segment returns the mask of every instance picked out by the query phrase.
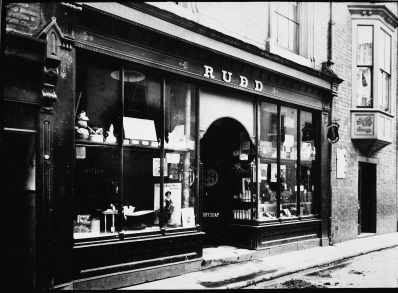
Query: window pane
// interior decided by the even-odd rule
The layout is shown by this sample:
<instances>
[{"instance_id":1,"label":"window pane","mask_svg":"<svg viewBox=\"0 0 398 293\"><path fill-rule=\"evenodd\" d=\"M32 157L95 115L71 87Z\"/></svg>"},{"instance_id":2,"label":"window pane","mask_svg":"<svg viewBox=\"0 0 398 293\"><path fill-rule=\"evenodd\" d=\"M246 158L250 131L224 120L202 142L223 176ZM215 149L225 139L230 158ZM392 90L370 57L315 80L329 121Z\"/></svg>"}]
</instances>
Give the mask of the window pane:
<instances>
[{"instance_id":1,"label":"window pane","mask_svg":"<svg viewBox=\"0 0 398 293\"><path fill-rule=\"evenodd\" d=\"M259 150L260 160L258 168L259 170L258 179L260 186L260 191L258 207L258 219L263 220L272 219L276 219L277 215L276 197L277 193L277 188L276 184L277 180L277 135L278 131L277 124L277 105L264 102L261 102L260 106L261 110L260 117L261 120L260 125L260 133Z\"/></svg>"},{"instance_id":2,"label":"window pane","mask_svg":"<svg viewBox=\"0 0 398 293\"><path fill-rule=\"evenodd\" d=\"M115 233L120 226L117 215L117 205L119 201L119 166L120 154L116 144L118 133L110 128L117 129L119 112L118 108L119 92L118 81L112 77L111 73L115 70L114 65L101 58L92 59L87 56L78 61L76 84L77 91L76 112L77 113L75 131L76 144L74 200L74 238L93 237ZM113 139L112 143L107 143L104 133L111 132ZM103 213L109 209L109 213Z\"/></svg>"},{"instance_id":3,"label":"window pane","mask_svg":"<svg viewBox=\"0 0 398 293\"><path fill-rule=\"evenodd\" d=\"M103 148L91 146L76 146L75 175L75 183L74 202L75 208L74 231L74 238L92 237L109 234L116 232L118 226L117 205L119 201L118 190L118 179L119 153L118 149L111 147Z\"/></svg>"},{"instance_id":4,"label":"window pane","mask_svg":"<svg viewBox=\"0 0 398 293\"><path fill-rule=\"evenodd\" d=\"M124 144L134 144L159 147L159 140L161 131L160 108L160 103L161 89L159 79L154 78L147 74L133 69L125 70L124 97L124 139L127 139Z\"/></svg>"},{"instance_id":5,"label":"window pane","mask_svg":"<svg viewBox=\"0 0 398 293\"><path fill-rule=\"evenodd\" d=\"M371 26L358 26L358 32L357 30L358 35L357 42L358 40L357 49L357 65L359 66L363 66L372 65L373 55L373 27Z\"/></svg>"},{"instance_id":6,"label":"window pane","mask_svg":"<svg viewBox=\"0 0 398 293\"><path fill-rule=\"evenodd\" d=\"M284 47L288 47L289 39L289 23L288 19L280 15L278 15L278 33L277 40L278 44Z\"/></svg>"},{"instance_id":7,"label":"window pane","mask_svg":"<svg viewBox=\"0 0 398 293\"><path fill-rule=\"evenodd\" d=\"M363 106L372 107L372 101L371 97L372 85L371 72L371 68L365 67L358 67L357 70L357 106Z\"/></svg>"},{"instance_id":8,"label":"window pane","mask_svg":"<svg viewBox=\"0 0 398 293\"><path fill-rule=\"evenodd\" d=\"M125 69L124 100L124 135L123 164L123 183L122 200L124 215L124 222L123 229L126 231L150 231L159 229L159 224L156 217L158 213L156 208L159 201L156 192L160 182L159 163L160 165L160 151L159 146L162 125L160 104L161 92L161 87L160 78L152 76L146 72L141 71L134 68Z\"/></svg>"},{"instance_id":9,"label":"window pane","mask_svg":"<svg viewBox=\"0 0 398 293\"><path fill-rule=\"evenodd\" d=\"M381 50L379 51L383 53L383 58L382 69L388 73L392 72L391 71L391 36L390 36L383 31L382 30L382 34L384 37L384 50Z\"/></svg>"},{"instance_id":10,"label":"window pane","mask_svg":"<svg viewBox=\"0 0 398 293\"><path fill-rule=\"evenodd\" d=\"M289 107L281 107L281 163L280 170L281 186L280 217L287 217L296 216L297 212L297 200L296 193L297 185L296 181L297 153L297 110Z\"/></svg>"},{"instance_id":11,"label":"window pane","mask_svg":"<svg viewBox=\"0 0 398 293\"><path fill-rule=\"evenodd\" d=\"M301 163L300 170L301 174L300 185L300 215L314 214L313 208L314 206L314 198L313 200L314 192L314 180L315 172L314 167L316 150L315 145L315 134L313 122L313 116L311 112L301 111L300 118L300 125L302 134L301 151Z\"/></svg>"},{"instance_id":12,"label":"window pane","mask_svg":"<svg viewBox=\"0 0 398 293\"><path fill-rule=\"evenodd\" d=\"M288 18L293 21L297 22L298 21L297 12L297 2L287 2L288 8Z\"/></svg>"},{"instance_id":13,"label":"window pane","mask_svg":"<svg viewBox=\"0 0 398 293\"><path fill-rule=\"evenodd\" d=\"M298 51L298 26L297 24L293 22L289 22L289 46L288 48L293 51Z\"/></svg>"},{"instance_id":14,"label":"window pane","mask_svg":"<svg viewBox=\"0 0 398 293\"><path fill-rule=\"evenodd\" d=\"M277 43L281 46L285 47L293 51L298 52L298 30L299 26L297 10L298 4L297 2L277 2L276 5L276 11L275 17L277 20Z\"/></svg>"},{"instance_id":15,"label":"window pane","mask_svg":"<svg viewBox=\"0 0 398 293\"><path fill-rule=\"evenodd\" d=\"M156 164L159 164L160 158L160 154L158 150L148 151L138 151L132 148L124 148L123 159L123 199L122 201L124 213L124 224L123 229L126 231L142 230L149 231L159 229L159 224L156 220L156 209L157 205L156 198L156 186L159 186L160 177L155 168Z\"/></svg>"},{"instance_id":16,"label":"window pane","mask_svg":"<svg viewBox=\"0 0 398 293\"><path fill-rule=\"evenodd\" d=\"M195 203L196 199L195 194L195 187L198 183L194 181L196 171L195 166L195 161L196 153L195 149L196 119L196 88L191 84L175 80L173 80L166 85L165 121L166 119L165 148L166 155L164 169L164 196L163 200L164 216L164 225L170 227L192 227L196 225L195 218Z\"/></svg>"},{"instance_id":17,"label":"window pane","mask_svg":"<svg viewBox=\"0 0 398 293\"><path fill-rule=\"evenodd\" d=\"M389 111L390 97L390 86L389 88L390 80L390 75L385 72L381 71L380 77L381 101L380 109L384 111Z\"/></svg>"},{"instance_id":18,"label":"window pane","mask_svg":"<svg viewBox=\"0 0 398 293\"><path fill-rule=\"evenodd\" d=\"M76 115L80 115L83 111L85 113L77 119L84 122L77 121L76 126L79 126L79 133L82 135L77 135L76 138L90 140L87 136L93 134L90 128L94 130L98 133L98 129L102 129L102 132L109 131L111 124L115 127L119 124L117 123L118 115L118 81L111 77L111 72L114 72L114 67L104 62L97 62L97 65L93 62L88 64L82 64L78 67L77 80L78 95L80 99L77 103ZM80 123L85 123L84 125L80 125Z\"/></svg>"}]
</instances>

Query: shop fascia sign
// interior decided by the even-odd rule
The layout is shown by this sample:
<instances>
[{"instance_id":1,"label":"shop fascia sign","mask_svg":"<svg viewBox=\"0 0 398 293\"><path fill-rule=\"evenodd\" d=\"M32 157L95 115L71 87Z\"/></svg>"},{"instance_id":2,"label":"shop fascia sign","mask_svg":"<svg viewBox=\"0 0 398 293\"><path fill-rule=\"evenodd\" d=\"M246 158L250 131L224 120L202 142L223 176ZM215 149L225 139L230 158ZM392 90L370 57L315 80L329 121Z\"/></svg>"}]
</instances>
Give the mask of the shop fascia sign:
<instances>
[{"instance_id":1,"label":"shop fascia sign","mask_svg":"<svg viewBox=\"0 0 398 293\"><path fill-rule=\"evenodd\" d=\"M223 70L221 70L222 74L222 81L226 82L227 83L236 83L234 82L233 81L233 75L234 77L237 75L230 72ZM206 65L204 65L204 74L203 76L210 79L216 79L216 78L213 67ZM249 88L249 80L246 76L238 75L238 85L244 88ZM263 90L263 85L262 81L254 80L254 90L257 91L262 92Z\"/></svg>"}]
</instances>

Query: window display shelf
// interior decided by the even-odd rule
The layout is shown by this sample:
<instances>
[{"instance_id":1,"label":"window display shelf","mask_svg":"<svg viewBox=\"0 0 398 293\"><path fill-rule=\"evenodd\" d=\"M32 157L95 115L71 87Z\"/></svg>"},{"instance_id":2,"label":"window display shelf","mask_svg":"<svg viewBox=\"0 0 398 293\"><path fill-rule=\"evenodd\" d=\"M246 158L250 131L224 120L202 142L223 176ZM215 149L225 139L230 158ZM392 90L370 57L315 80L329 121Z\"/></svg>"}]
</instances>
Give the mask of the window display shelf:
<instances>
[{"instance_id":1,"label":"window display shelf","mask_svg":"<svg viewBox=\"0 0 398 293\"><path fill-rule=\"evenodd\" d=\"M165 148L165 151L168 152L184 152L193 151L193 149L185 148Z\"/></svg>"},{"instance_id":2,"label":"window display shelf","mask_svg":"<svg viewBox=\"0 0 398 293\"><path fill-rule=\"evenodd\" d=\"M139 145L129 144L128 145L124 144L123 147L123 148L127 150L127 149L130 150L160 150L160 147L150 146Z\"/></svg>"},{"instance_id":3,"label":"window display shelf","mask_svg":"<svg viewBox=\"0 0 398 293\"><path fill-rule=\"evenodd\" d=\"M78 146L85 146L92 147L90 146L97 147L105 147L109 146L114 147L119 145L116 143L101 142L97 142L86 140L80 139L76 139L75 141L75 145Z\"/></svg>"}]
</instances>

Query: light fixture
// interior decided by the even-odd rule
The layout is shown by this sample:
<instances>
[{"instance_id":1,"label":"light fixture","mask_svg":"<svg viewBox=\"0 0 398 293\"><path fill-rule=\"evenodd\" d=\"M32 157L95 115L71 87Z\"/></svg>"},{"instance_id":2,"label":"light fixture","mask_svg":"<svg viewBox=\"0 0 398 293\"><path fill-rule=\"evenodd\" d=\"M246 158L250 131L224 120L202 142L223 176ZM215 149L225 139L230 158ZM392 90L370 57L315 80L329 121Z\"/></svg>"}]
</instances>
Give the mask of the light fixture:
<instances>
[{"instance_id":1,"label":"light fixture","mask_svg":"<svg viewBox=\"0 0 398 293\"><path fill-rule=\"evenodd\" d=\"M141 81L145 79L145 75L143 73L136 71L129 70L125 70L124 73L124 82L131 82L129 83L137 82ZM111 73L111 77L114 79L119 80L119 72L121 71L115 71Z\"/></svg>"}]
</instances>

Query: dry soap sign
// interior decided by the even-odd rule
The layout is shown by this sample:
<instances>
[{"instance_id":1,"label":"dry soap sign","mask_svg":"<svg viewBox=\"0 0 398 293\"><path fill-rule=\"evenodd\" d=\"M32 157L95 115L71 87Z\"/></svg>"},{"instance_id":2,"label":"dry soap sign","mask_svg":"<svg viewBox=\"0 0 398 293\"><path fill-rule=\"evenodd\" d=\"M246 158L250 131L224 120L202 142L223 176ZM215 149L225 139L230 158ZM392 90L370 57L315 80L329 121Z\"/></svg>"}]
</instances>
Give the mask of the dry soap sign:
<instances>
[{"instance_id":1,"label":"dry soap sign","mask_svg":"<svg viewBox=\"0 0 398 293\"><path fill-rule=\"evenodd\" d=\"M357 135L363 135L368 136L374 135L374 115L372 114L357 114L355 115L354 116L354 134Z\"/></svg>"}]
</instances>

